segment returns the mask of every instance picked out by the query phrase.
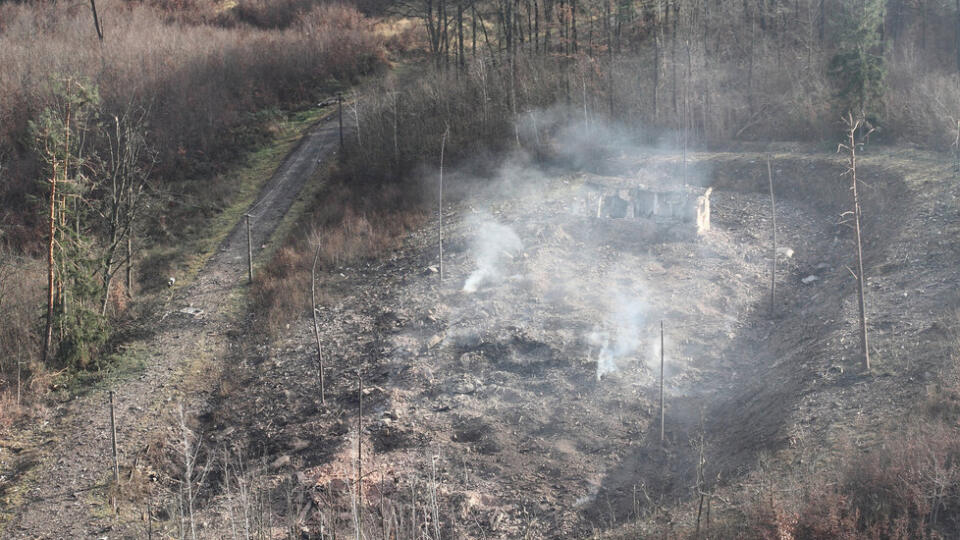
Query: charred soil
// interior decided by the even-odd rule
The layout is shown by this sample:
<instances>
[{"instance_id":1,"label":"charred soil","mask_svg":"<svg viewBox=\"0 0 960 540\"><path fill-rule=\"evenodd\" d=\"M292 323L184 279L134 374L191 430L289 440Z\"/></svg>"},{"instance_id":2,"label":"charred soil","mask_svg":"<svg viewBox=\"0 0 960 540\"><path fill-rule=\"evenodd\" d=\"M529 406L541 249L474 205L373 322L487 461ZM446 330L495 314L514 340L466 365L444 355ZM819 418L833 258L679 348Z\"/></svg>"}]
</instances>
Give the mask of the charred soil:
<instances>
[{"instance_id":1,"label":"charred soil","mask_svg":"<svg viewBox=\"0 0 960 540\"><path fill-rule=\"evenodd\" d=\"M764 155L739 153L697 154L691 164L690 181L712 186L712 230L696 238L653 234L634 220L597 218L582 202L583 175L566 175L478 190L444 209L443 282L438 272L438 236L435 224L410 235L401 249L360 265L324 269L321 338L325 348L326 402L321 404L311 321L305 318L271 342L243 341L202 419L210 448L227 448L253 465L245 470L290 520L285 526L315 535L321 528L354 531L358 520L367 534L437 532L446 537L567 537L614 531L638 519L672 523L696 493L700 437L704 442L704 478L712 492L754 481L761 463L775 462L778 475L794 474L830 460L846 444L869 449L915 409L938 374L950 368L949 339L957 308L958 190L946 159L889 150L864 157L868 321L875 355L874 371L865 374L858 361L851 231L841 218L850 201L840 160L799 153L773 155L779 246L775 312L770 314L771 223ZM681 176L676 157L622 158L608 168L628 182L644 174ZM221 478L210 481L209 519L225 528L236 519L235 488ZM665 327L665 440L661 443L658 406L660 320ZM362 472L358 513L356 478L358 430ZM358 376L363 379L363 419L358 418Z\"/></svg>"}]
</instances>

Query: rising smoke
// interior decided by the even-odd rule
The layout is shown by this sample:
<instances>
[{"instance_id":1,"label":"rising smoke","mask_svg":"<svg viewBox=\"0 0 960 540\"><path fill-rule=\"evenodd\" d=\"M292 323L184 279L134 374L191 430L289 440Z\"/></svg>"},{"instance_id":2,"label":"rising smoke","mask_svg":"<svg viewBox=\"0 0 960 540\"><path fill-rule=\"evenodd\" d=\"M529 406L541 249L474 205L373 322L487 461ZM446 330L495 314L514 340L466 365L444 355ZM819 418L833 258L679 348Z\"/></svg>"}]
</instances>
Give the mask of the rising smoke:
<instances>
[{"instance_id":1,"label":"rising smoke","mask_svg":"<svg viewBox=\"0 0 960 540\"><path fill-rule=\"evenodd\" d=\"M523 245L518 235L513 229L494 220L489 215L483 214L472 219L469 228L474 231L470 247L471 254L476 264L476 268L466 280L463 286L463 291L469 293L475 292L486 283L495 283L503 278L506 264L517 256L523 250Z\"/></svg>"},{"instance_id":2,"label":"rising smoke","mask_svg":"<svg viewBox=\"0 0 960 540\"><path fill-rule=\"evenodd\" d=\"M594 222L595 215L583 215L574 201L553 206L529 203L557 201L556 190L567 184L573 194L580 180L568 180L570 170L638 178L656 177L658 187L702 183L700 174L681 174L681 163L672 160L681 153L670 149L667 136L651 143L651 138L594 119L574 118L557 109L522 115L518 121L518 142L530 151L518 150L501 161L493 175L478 179L461 169L449 175L462 193L463 207L483 208L463 221L463 230L468 231L467 258L475 266L462 284L462 291L469 294L487 289L491 301L511 303L517 291L507 284L526 280L538 297L560 298L594 323L575 338L595 362L597 380L629 366L652 367L659 363L659 335L651 324L650 288L641 271L620 255L603 262L602 269L589 262L605 253L619 253L619 249L636 250L632 243L645 241L623 233L631 227L631 222ZM500 313L510 313L512 325L535 328L542 325L542 306L527 308L515 307ZM660 170L612 170L609 163L623 163L617 158L626 157L639 164L645 156L669 154L669 159L658 161ZM507 225L492 208L502 204L517 204L523 206L519 221ZM523 280L507 279L522 271ZM565 229L575 230L576 239L570 238ZM542 249L552 241L557 249Z\"/></svg>"},{"instance_id":3,"label":"rising smoke","mask_svg":"<svg viewBox=\"0 0 960 540\"><path fill-rule=\"evenodd\" d=\"M619 369L620 362L637 356L641 349L643 342L641 338L646 320L647 308L639 298L622 296L615 300L616 307L609 311L609 315L604 322L605 329L597 326L587 337L587 341L593 346L598 348L596 376L599 381L606 375L615 372Z\"/></svg>"}]
</instances>

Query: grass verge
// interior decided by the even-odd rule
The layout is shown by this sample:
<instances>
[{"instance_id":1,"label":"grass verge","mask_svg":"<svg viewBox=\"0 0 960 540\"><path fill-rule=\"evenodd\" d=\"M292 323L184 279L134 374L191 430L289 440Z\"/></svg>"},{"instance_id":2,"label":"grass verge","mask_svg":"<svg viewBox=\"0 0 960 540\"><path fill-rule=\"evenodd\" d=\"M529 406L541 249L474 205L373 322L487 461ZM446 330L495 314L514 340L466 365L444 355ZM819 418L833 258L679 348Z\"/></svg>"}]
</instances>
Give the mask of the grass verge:
<instances>
[{"instance_id":1,"label":"grass verge","mask_svg":"<svg viewBox=\"0 0 960 540\"><path fill-rule=\"evenodd\" d=\"M298 143L305 132L329 112L329 107L309 109L291 114L282 120L273 123L269 129L274 135L268 142L253 152L239 165L202 184L211 186L196 195L198 202L184 200L178 220L182 233L166 242L159 242L144 252L139 279L147 291L157 290L167 275L176 277L178 286L189 284L240 220L246 210L256 199L263 187L286 156ZM188 185L179 186L184 191L197 190L194 180ZM204 206L199 202L205 195L215 200L205 202L214 206Z\"/></svg>"}]
</instances>

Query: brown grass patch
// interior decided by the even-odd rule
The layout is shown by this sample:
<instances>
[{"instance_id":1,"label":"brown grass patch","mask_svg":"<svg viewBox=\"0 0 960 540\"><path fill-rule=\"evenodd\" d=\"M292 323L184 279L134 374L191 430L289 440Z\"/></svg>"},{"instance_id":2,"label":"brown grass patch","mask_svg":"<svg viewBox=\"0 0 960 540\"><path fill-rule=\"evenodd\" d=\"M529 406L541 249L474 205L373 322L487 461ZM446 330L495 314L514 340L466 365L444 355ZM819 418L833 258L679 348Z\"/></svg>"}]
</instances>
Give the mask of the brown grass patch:
<instances>
[{"instance_id":1,"label":"brown grass patch","mask_svg":"<svg viewBox=\"0 0 960 540\"><path fill-rule=\"evenodd\" d=\"M255 276L252 292L255 310L263 318L267 332L273 334L297 318L310 312L310 285L311 271L318 244L321 248L318 266L319 280L327 272L365 260L372 259L399 247L407 233L424 222L424 215L415 204L405 210L397 201L402 199L397 190L385 188L372 195L361 194L350 188L343 178L334 178L328 187L320 190L314 201L311 212L306 213L263 270ZM322 285L318 286L318 303L323 304L330 300Z\"/></svg>"}]
</instances>

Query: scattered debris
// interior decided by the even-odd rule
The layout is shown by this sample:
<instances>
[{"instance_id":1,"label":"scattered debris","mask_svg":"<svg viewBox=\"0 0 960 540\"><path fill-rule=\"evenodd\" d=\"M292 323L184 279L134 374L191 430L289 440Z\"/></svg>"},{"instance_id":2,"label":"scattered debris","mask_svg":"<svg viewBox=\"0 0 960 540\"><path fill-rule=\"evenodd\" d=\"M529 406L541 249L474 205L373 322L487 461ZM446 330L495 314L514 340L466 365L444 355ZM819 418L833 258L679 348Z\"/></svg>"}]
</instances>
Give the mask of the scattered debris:
<instances>
[{"instance_id":1,"label":"scattered debris","mask_svg":"<svg viewBox=\"0 0 960 540\"><path fill-rule=\"evenodd\" d=\"M190 306L179 309L179 313L189 315L195 318L198 318L203 315L204 311L201 309Z\"/></svg>"}]
</instances>

